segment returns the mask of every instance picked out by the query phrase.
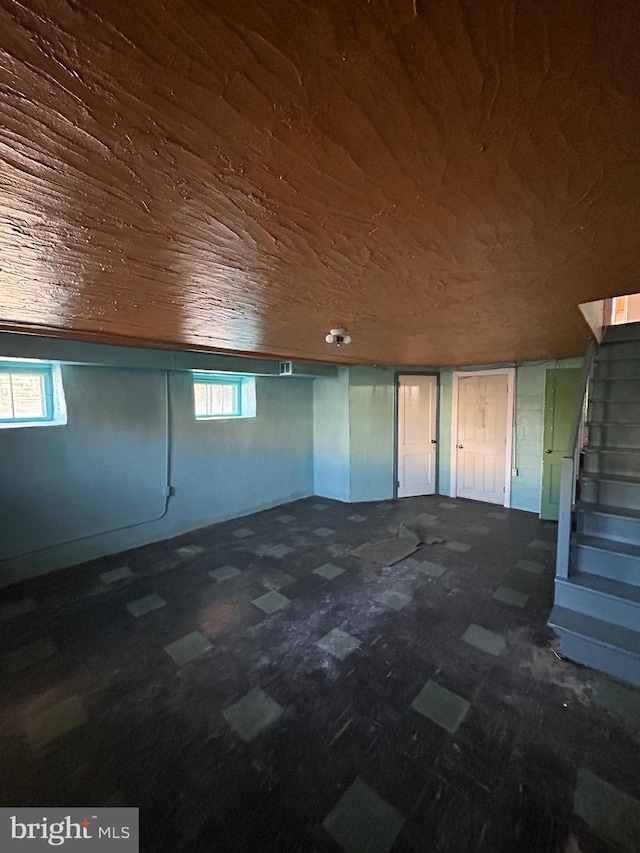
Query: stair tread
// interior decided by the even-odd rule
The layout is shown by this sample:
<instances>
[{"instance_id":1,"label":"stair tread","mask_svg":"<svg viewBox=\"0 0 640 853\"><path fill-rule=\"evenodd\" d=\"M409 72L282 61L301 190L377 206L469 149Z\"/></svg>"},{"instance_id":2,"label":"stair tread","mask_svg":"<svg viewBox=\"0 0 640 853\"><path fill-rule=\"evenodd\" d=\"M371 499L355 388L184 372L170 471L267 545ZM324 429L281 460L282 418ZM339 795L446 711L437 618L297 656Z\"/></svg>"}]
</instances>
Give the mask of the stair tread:
<instances>
[{"instance_id":1,"label":"stair tread","mask_svg":"<svg viewBox=\"0 0 640 853\"><path fill-rule=\"evenodd\" d=\"M583 453L611 453L640 456L640 448L634 447L593 447L587 446L583 448Z\"/></svg>"},{"instance_id":2,"label":"stair tread","mask_svg":"<svg viewBox=\"0 0 640 853\"><path fill-rule=\"evenodd\" d=\"M567 584L589 589L613 597L640 605L640 587L597 575L583 572L572 572L568 579L557 579L561 582Z\"/></svg>"},{"instance_id":3,"label":"stair tread","mask_svg":"<svg viewBox=\"0 0 640 853\"><path fill-rule=\"evenodd\" d=\"M606 515L640 520L640 510L630 509L623 507L614 506L598 503L591 503L579 500L576 504L576 510L580 512L589 512Z\"/></svg>"},{"instance_id":4,"label":"stair tread","mask_svg":"<svg viewBox=\"0 0 640 853\"><path fill-rule=\"evenodd\" d=\"M602 481L618 483L623 483L633 485L637 484L640 485L640 477L636 477L624 475L605 474L601 473L587 472L581 472L579 479L583 480Z\"/></svg>"},{"instance_id":5,"label":"stair tread","mask_svg":"<svg viewBox=\"0 0 640 853\"><path fill-rule=\"evenodd\" d=\"M640 560L640 546L615 541L593 536L587 536L578 534L573 544L589 547L604 551L636 557Z\"/></svg>"},{"instance_id":6,"label":"stair tread","mask_svg":"<svg viewBox=\"0 0 640 853\"><path fill-rule=\"evenodd\" d=\"M548 618L548 625L573 633L584 636L602 644L616 649L623 650L633 655L640 656L640 632L601 620L555 604Z\"/></svg>"}]
</instances>

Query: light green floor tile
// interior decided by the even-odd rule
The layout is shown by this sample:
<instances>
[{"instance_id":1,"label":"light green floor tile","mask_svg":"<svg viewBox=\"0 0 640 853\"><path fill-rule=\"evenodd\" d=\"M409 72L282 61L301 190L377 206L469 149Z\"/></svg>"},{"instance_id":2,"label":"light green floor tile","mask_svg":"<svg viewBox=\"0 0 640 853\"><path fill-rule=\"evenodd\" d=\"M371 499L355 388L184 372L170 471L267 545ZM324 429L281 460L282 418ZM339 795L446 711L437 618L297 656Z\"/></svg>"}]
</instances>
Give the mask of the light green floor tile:
<instances>
[{"instance_id":1,"label":"light green floor tile","mask_svg":"<svg viewBox=\"0 0 640 853\"><path fill-rule=\"evenodd\" d=\"M448 731L453 734L463 720L470 706L469 702L438 684L430 679L413 701L411 707Z\"/></svg>"},{"instance_id":2,"label":"light green floor tile","mask_svg":"<svg viewBox=\"0 0 640 853\"><path fill-rule=\"evenodd\" d=\"M506 645L505 638L501 635L485 629L478 625L472 624L466 630L461 639L471 645L494 656L498 656L504 649Z\"/></svg>"},{"instance_id":3,"label":"light green floor tile","mask_svg":"<svg viewBox=\"0 0 640 853\"><path fill-rule=\"evenodd\" d=\"M284 524L288 524L295 520L295 516L288 515L284 514L286 515L281 515L277 517L276 518L277 521Z\"/></svg>"},{"instance_id":4,"label":"light green floor tile","mask_svg":"<svg viewBox=\"0 0 640 853\"><path fill-rule=\"evenodd\" d=\"M627 853L638 853L640 849L640 802L617 789L586 769L579 770L574 799L574 812L586 822L598 836L620 845Z\"/></svg>"},{"instance_id":5,"label":"light green floor tile","mask_svg":"<svg viewBox=\"0 0 640 853\"><path fill-rule=\"evenodd\" d=\"M438 502L438 507L448 510L454 510L458 508L458 504L451 502L440 502L439 504Z\"/></svg>"},{"instance_id":6,"label":"light green floor tile","mask_svg":"<svg viewBox=\"0 0 640 853\"><path fill-rule=\"evenodd\" d=\"M375 597L375 600L386 607L399 611L408 605L412 600L411 596L392 590L386 590Z\"/></svg>"},{"instance_id":7,"label":"light green floor tile","mask_svg":"<svg viewBox=\"0 0 640 853\"><path fill-rule=\"evenodd\" d=\"M474 524L467 528L468 531L484 535L490 532L491 528L478 524Z\"/></svg>"},{"instance_id":8,"label":"light green floor tile","mask_svg":"<svg viewBox=\"0 0 640 853\"><path fill-rule=\"evenodd\" d=\"M446 567L442 566L442 565L427 561L421 561L415 567L418 571L431 577L438 578L446 571Z\"/></svg>"},{"instance_id":9,"label":"light green floor tile","mask_svg":"<svg viewBox=\"0 0 640 853\"><path fill-rule=\"evenodd\" d=\"M290 599L275 590L273 590L253 600L251 603L266 613L270 614L284 607L290 603Z\"/></svg>"},{"instance_id":10,"label":"light green floor tile","mask_svg":"<svg viewBox=\"0 0 640 853\"><path fill-rule=\"evenodd\" d=\"M291 553L294 549L289 546L281 543L268 547L265 552L266 555L280 559L286 556Z\"/></svg>"},{"instance_id":11,"label":"light green floor tile","mask_svg":"<svg viewBox=\"0 0 640 853\"><path fill-rule=\"evenodd\" d=\"M165 650L179 666L183 665L203 654L213 647L211 644L200 632L193 632L165 647Z\"/></svg>"},{"instance_id":12,"label":"light green floor tile","mask_svg":"<svg viewBox=\"0 0 640 853\"><path fill-rule=\"evenodd\" d=\"M166 606L166 601L155 593L150 595L133 601L126 604L126 608L130 614L137 618L156 610Z\"/></svg>"},{"instance_id":13,"label":"light green floor tile","mask_svg":"<svg viewBox=\"0 0 640 853\"><path fill-rule=\"evenodd\" d=\"M556 551L556 543L552 541L539 539L534 539L529 543L528 547L529 547L545 551L554 552Z\"/></svg>"},{"instance_id":14,"label":"light green floor tile","mask_svg":"<svg viewBox=\"0 0 640 853\"><path fill-rule=\"evenodd\" d=\"M462 553L466 553L471 549L470 545L453 540L450 540L445 543L445 547L451 550Z\"/></svg>"},{"instance_id":15,"label":"light green floor tile","mask_svg":"<svg viewBox=\"0 0 640 853\"><path fill-rule=\"evenodd\" d=\"M525 607L529 598L528 594L506 587L501 586L497 588L492 597L497 600L502 602L508 604L521 608Z\"/></svg>"},{"instance_id":16,"label":"light green floor tile","mask_svg":"<svg viewBox=\"0 0 640 853\"><path fill-rule=\"evenodd\" d=\"M326 563L319 566L312 571L314 573L330 580L345 572L343 568L331 563Z\"/></svg>"},{"instance_id":17,"label":"light green floor tile","mask_svg":"<svg viewBox=\"0 0 640 853\"><path fill-rule=\"evenodd\" d=\"M124 566L113 570L102 573L100 575L102 582L106 584L111 584L135 576L129 567Z\"/></svg>"},{"instance_id":18,"label":"light green floor tile","mask_svg":"<svg viewBox=\"0 0 640 853\"><path fill-rule=\"evenodd\" d=\"M360 647L360 641L351 635L339 629L333 629L318 641L316 645L338 659L343 660L355 650Z\"/></svg>"},{"instance_id":19,"label":"light green floor tile","mask_svg":"<svg viewBox=\"0 0 640 853\"><path fill-rule=\"evenodd\" d=\"M317 535L323 537L323 538L331 535L335 532L333 529L326 527L319 527L312 531Z\"/></svg>"},{"instance_id":20,"label":"light green floor tile","mask_svg":"<svg viewBox=\"0 0 640 853\"><path fill-rule=\"evenodd\" d=\"M189 545L177 549L176 552L179 556L186 558L196 556L200 554L204 553L205 549L198 545Z\"/></svg>"},{"instance_id":21,"label":"light green floor tile","mask_svg":"<svg viewBox=\"0 0 640 853\"><path fill-rule=\"evenodd\" d=\"M312 508L319 511L327 510L328 506L324 504L318 503L312 505Z\"/></svg>"},{"instance_id":22,"label":"light green floor tile","mask_svg":"<svg viewBox=\"0 0 640 853\"><path fill-rule=\"evenodd\" d=\"M17 650L3 656L2 660L3 668L7 673L13 673L25 668L40 661L47 659L57 652L57 648L55 643L51 637L47 637L29 644Z\"/></svg>"},{"instance_id":23,"label":"light green floor tile","mask_svg":"<svg viewBox=\"0 0 640 853\"><path fill-rule=\"evenodd\" d=\"M404 824L405 817L358 777L348 789L323 822L324 829L346 853L388 853L393 846L398 835Z\"/></svg>"},{"instance_id":24,"label":"light green floor tile","mask_svg":"<svg viewBox=\"0 0 640 853\"><path fill-rule=\"evenodd\" d=\"M86 722L87 718L84 708L79 696L75 695L45 711L28 719L25 724L26 731L30 747L35 750L58 738Z\"/></svg>"},{"instance_id":25,"label":"light green floor tile","mask_svg":"<svg viewBox=\"0 0 640 853\"><path fill-rule=\"evenodd\" d=\"M595 703L609 711L619 718L624 725L633 731L640 731L640 694L632 691L606 679L598 679L595 685L593 697Z\"/></svg>"},{"instance_id":26,"label":"light green floor tile","mask_svg":"<svg viewBox=\"0 0 640 853\"><path fill-rule=\"evenodd\" d=\"M350 520L356 522L362 522L366 520L366 517L358 514L354 514L349 516L348 515L348 520Z\"/></svg>"},{"instance_id":27,"label":"light green floor tile","mask_svg":"<svg viewBox=\"0 0 640 853\"><path fill-rule=\"evenodd\" d=\"M544 565L536 562L520 559L516 563L516 568L527 572L533 574L540 575L544 573L545 569Z\"/></svg>"},{"instance_id":28,"label":"light green floor tile","mask_svg":"<svg viewBox=\"0 0 640 853\"><path fill-rule=\"evenodd\" d=\"M486 515L491 518L498 519L506 519L507 517L507 513L503 512L489 511Z\"/></svg>"},{"instance_id":29,"label":"light green floor tile","mask_svg":"<svg viewBox=\"0 0 640 853\"><path fill-rule=\"evenodd\" d=\"M223 715L227 721L245 742L250 742L280 717L284 709L264 691L256 687L237 702L224 711Z\"/></svg>"},{"instance_id":30,"label":"light green floor tile","mask_svg":"<svg viewBox=\"0 0 640 853\"><path fill-rule=\"evenodd\" d=\"M246 527L242 527L232 532L235 537L240 539L247 538L254 535L254 531L250 528Z\"/></svg>"},{"instance_id":31,"label":"light green floor tile","mask_svg":"<svg viewBox=\"0 0 640 853\"><path fill-rule=\"evenodd\" d=\"M26 614L35 610L37 606L36 600L32 598L26 598L7 604L0 607L0 623L16 617Z\"/></svg>"},{"instance_id":32,"label":"light green floor tile","mask_svg":"<svg viewBox=\"0 0 640 853\"><path fill-rule=\"evenodd\" d=\"M233 566L225 565L209 572L209 576L219 582L232 578L240 574L240 570Z\"/></svg>"}]
</instances>

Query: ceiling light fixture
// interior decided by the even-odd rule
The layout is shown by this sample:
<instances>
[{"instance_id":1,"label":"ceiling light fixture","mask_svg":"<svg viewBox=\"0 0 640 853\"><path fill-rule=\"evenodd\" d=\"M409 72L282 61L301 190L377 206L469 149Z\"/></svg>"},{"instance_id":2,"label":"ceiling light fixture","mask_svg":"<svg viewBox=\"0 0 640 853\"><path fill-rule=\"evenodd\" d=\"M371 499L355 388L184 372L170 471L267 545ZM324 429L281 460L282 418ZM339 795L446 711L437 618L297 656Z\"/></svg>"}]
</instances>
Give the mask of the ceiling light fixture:
<instances>
[{"instance_id":1,"label":"ceiling light fixture","mask_svg":"<svg viewBox=\"0 0 640 853\"><path fill-rule=\"evenodd\" d=\"M343 344L348 345L351 341L351 336L346 333L344 329L331 329L329 334L326 335L325 339L328 344L334 343L338 346Z\"/></svg>"}]
</instances>

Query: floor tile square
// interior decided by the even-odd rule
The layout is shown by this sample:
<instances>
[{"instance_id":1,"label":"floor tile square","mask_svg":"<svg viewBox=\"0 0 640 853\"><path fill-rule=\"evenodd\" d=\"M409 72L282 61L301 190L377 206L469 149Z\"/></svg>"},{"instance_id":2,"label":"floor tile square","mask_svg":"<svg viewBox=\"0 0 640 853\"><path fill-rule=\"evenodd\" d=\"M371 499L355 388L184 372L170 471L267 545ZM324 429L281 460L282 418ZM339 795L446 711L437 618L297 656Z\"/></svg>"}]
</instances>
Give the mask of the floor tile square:
<instances>
[{"instance_id":1,"label":"floor tile square","mask_svg":"<svg viewBox=\"0 0 640 853\"><path fill-rule=\"evenodd\" d=\"M136 618L140 617L165 606L167 602L155 593L130 602L126 604L127 611Z\"/></svg>"},{"instance_id":2,"label":"floor tile square","mask_svg":"<svg viewBox=\"0 0 640 853\"><path fill-rule=\"evenodd\" d=\"M99 576L103 583L110 584L135 576L129 567L124 566L119 568L102 573Z\"/></svg>"},{"instance_id":3,"label":"floor tile square","mask_svg":"<svg viewBox=\"0 0 640 853\"><path fill-rule=\"evenodd\" d=\"M491 528L483 525L478 524L474 524L465 529L469 530L468 531L484 535L491 532Z\"/></svg>"},{"instance_id":4,"label":"floor tile square","mask_svg":"<svg viewBox=\"0 0 640 853\"><path fill-rule=\"evenodd\" d=\"M470 703L454 693L443 687L433 680L429 680L418 694L412 703L411 707L449 732L453 734L463 720L470 707Z\"/></svg>"},{"instance_id":5,"label":"floor tile square","mask_svg":"<svg viewBox=\"0 0 640 853\"><path fill-rule=\"evenodd\" d=\"M329 580L330 580L344 573L346 570L332 563L325 563L313 569L313 573L321 576Z\"/></svg>"},{"instance_id":6,"label":"floor tile square","mask_svg":"<svg viewBox=\"0 0 640 853\"><path fill-rule=\"evenodd\" d=\"M186 558L196 556L200 554L204 553L205 549L201 546L192 544L185 546L176 549L176 553L181 557Z\"/></svg>"},{"instance_id":7,"label":"floor tile square","mask_svg":"<svg viewBox=\"0 0 640 853\"><path fill-rule=\"evenodd\" d=\"M241 574L240 570L233 566L229 565L223 566L208 572L209 576L219 582L229 579Z\"/></svg>"},{"instance_id":8,"label":"floor tile square","mask_svg":"<svg viewBox=\"0 0 640 853\"><path fill-rule=\"evenodd\" d=\"M75 695L42 712L27 719L25 723L25 728L29 744L32 750L36 750L88 721L80 696Z\"/></svg>"},{"instance_id":9,"label":"floor tile square","mask_svg":"<svg viewBox=\"0 0 640 853\"><path fill-rule=\"evenodd\" d=\"M253 600L251 603L268 614L270 614L284 607L290 603L290 599L275 590L273 590Z\"/></svg>"},{"instance_id":10,"label":"floor tile square","mask_svg":"<svg viewBox=\"0 0 640 853\"><path fill-rule=\"evenodd\" d=\"M545 570L545 566L542 564L536 562L520 559L516 563L516 568L529 573L539 575L543 574Z\"/></svg>"},{"instance_id":11,"label":"floor tile square","mask_svg":"<svg viewBox=\"0 0 640 853\"><path fill-rule=\"evenodd\" d=\"M487 517L495 519L505 519L507 518L507 514L508 513L504 512L491 511L486 513Z\"/></svg>"},{"instance_id":12,"label":"floor tile square","mask_svg":"<svg viewBox=\"0 0 640 853\"><path fill-rule=\"evenodd\" d=\"M6 673L10 674L21 670L38 662L49 658L57 652L57 648L54 640L50 637L45 637L2 656L2 667Z\"/></svg>"},{"instance_id":13,"label":"floor tile square","mask_svg":"<svg viewBox=\"0 0 640 853\"><path fill-rule=\"evenodd\" d=\"M289 546L281 543L268 547L265 553L269 556L274 557L280 559L284 557L293 552L294 549Z\"/></svg>"},{"instance_id":14,"label":"floor tile square","mask_svg":"<svg viewBox=\"0 0 640 853\"><path fill-rule=\"evenodd\" d=\"M556 543L552 541L540 539L535 539L530 542L528 547L535 548L541 550L552 552L556 552Z\"/></svg>"},{"instance_id":15,"label":"floor tile square","mask_svg":"<svg viewBox=\"0 0 640 853\"><path fill-rule=\"evenodd\" d=\"M290 515L284 514L283 515L277 516L276 519L279 522L283 524L288 524L295 520L295 517Z\"/></svg>"},{"instance_id":16,"label":"floor tile square","mask_svg":"<svg viewBox=\"0 0 640 853\"><path fill-rule=\"evenodd\" d=\"M322 823L323 828L346 853L388 853L393 846L404 824L405 817L359 778L356 779Z\"/></svg>"},{"instance_id":17,"label":"floor tile square","mask_svg":"<svg viewBox=\"0 0 640 853\"><path fill-rule=\"evenodd\" d=\"M212 648L211 644L201 633L196 631L191 633L172 643L164 647L166 652L169 654L177 665L181 666L200 656Z\"/></svg>"},{"instance_id":18,"label":"floor tile square","mask_svg":"<svg viewBox=\"0 0 640 853\"><path fill-rule=\"evenodd\" d=\"M487 630L476 624L472 624L467 629L462 636L462 640L471 645L494 656L499 656L506 646L505 638L500 634Z\"/></svg>"},{"instance_id":19,"label":"floor tile square","mask_svg":"<svg viewBox=\"0 0 640 853\"><path fill-rule=\"evenodd\" d=\"M601 707L611 712L632 730L640 731L640 694L628 689L605 678L598 678L594 686L593 701Z\"/></svg>"},{"instance_id":20,"label":"floor tile square","mask_svg":"<svg viewBox=\"0 0 640 853\"><path fill-rule=\"evenodd\" d=\"M420 513L415 519L412 525L411 525L414 529L423 526L429 526L435 524L438 520L438 516L433 514L425 513Z\"/></svg>"},{"instance_id":21,"label":"floor tile square","mask_svg":"<svg viewBox=\"0 0 640 853\"><path fill-rule=\"evenodd\" d=\"M412 600L411 596L392 590L386 590L375 597L375 600L386 607L399 611L408 605Z\"/></svg>"},{"instance_id":22,"label":"floor tile square","mask_svg":"<svg viewBox=\"0 0 640 853\"><path fill-rule=\"evenodd\" d=\"M640 848L640 802L603 780L583 767L579 772L574 797L574 812L588 824L597 835L618 845L628 853L636 853Z\"/></svg>"},{"instance_id":23,"label":"floor tile square","mask_svg":"<svg viewBox=\"0 0 640 853\"><path fill-rule=\"evenodd\" d=\"M440 508L448 510L453 510L458 509L458 505L456 503L450 502L441 502L437 504Z\"/></svg>"},{"instance_id":24,"label":"floor tile square","mask_svg":"<svg viewBox=\"0 0 640 853\"><path fill-rule=\"evenodd\" d=\"M439 578L446 571L446 567L429 561L415 561L419 564L415 568L420 572L434 578Z\"/></svg>"},{"instance_id":25,"label":"floor tile square","mask_svg":"<svg viewBox=\"0 0 640 853\"><path fill-rule=\"evenodd\" d=\"M8 620L28 613L34 611L37 607L37 601L33 598L26 598L4 605L0 609L0 622L8 621Z\"/></svg>"},{"instance_id":26,"label":"floor tile square","mask_svg":"<svg viewBox=\"0 0 640 853\"><path fill-rule=\"evenodd\" d=\"M326 510L328 509L328 505L320 503L312 504L312 508L319 511Z\"/></svg>"},{"instance_id":27,"label":"floor tile square","mask_svg":"<svg viewBox=\"0 0 640 853\"><path fill-rule=\"evenodd\" d=\"M284 710L279 704L260 688L256 686L243 697L223 712L223 716L244 741L248 743L253 740L280 717Z\"/></svg>"},{"instance_id":28,"label":"floor tile square","mask_svg":"<svg viewBox=\"0 0 640 853\"><path fill-rule=\"evenodd\" d=\"M315 534L322 537L326 537L331 535L335 532L333 529L326 527L320 527L313 530Z\"/></svg>"},{"instance_id":29,"label":"floor tile square","mask_svg":"<svg viewBox=\"0 0 640 853\"><path fill-rule=\"evenodd\" d=\"M343 660L354 651L360 647L360 641L351 635L339 629L335 628L329 632L316 643L316 645L338 659Z\"/></svg>"},{"instance_id":30,"label":"floor tile square","mask_svg":"<svg viewBox=\"0 0 640 853\"><path fill-rule=\"evenodd\" d=\"M353 514L348 516L348 520L350 520L354 522L362 522L366 520L366 517L358 514Z\"/></svg>"},{"instance_id":31,"label":"floor tile square","mask_svg":"<svg viewBox=\"0 0 640 853\"><path fill-rule=\"evenodd\" d=\"M232 534L237 538L242 539L250 537L256 533L251 528L245 527L236 529Z\"/></svg>"},{"instance_id":32,"label":"floor tile square","mask_svg":"<svg viewBox=\"0 0 640 853\"><path fill-rule=\"evenodd\" d=\"M444 545L450 550L462 553L466 553L471 549L471 545L453 540L448 540Z\"/></svg>"},{"instance_id":33,"label":"floor tile square","mask_svg":"<svg viewBox=\"0 0 640 853\"><path fill-rule=\"evenodd\" d=\"M529 598L528 594L503 586L499 586L492 596L495 600L521 608L525 607Z\"/></svg>"}]
</instances>

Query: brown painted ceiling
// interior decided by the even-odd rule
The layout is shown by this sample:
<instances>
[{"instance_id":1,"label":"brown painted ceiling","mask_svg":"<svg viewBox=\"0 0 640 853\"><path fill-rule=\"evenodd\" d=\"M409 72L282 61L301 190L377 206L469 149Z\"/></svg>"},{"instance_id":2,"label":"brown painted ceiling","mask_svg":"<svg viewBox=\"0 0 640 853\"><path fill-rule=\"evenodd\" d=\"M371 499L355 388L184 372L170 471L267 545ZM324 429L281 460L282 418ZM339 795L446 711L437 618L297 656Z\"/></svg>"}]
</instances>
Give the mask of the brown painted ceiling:
<instances>
[{"instance_id":1,"label":"brown painted ceiling","mask_svg":"<svg viewBox=\"0 0 640 853\"><path fill-rule=\"evenodd\" d=\"M359 363L432 365L520 361L581 354L589 333L576 304L640 289L640 4L633 0L180 0L0 0L0 328L96 340ZM324 343L325 333L335 325L347 328L354 342L339 350Z\"/></svg>"}]
</instances>

